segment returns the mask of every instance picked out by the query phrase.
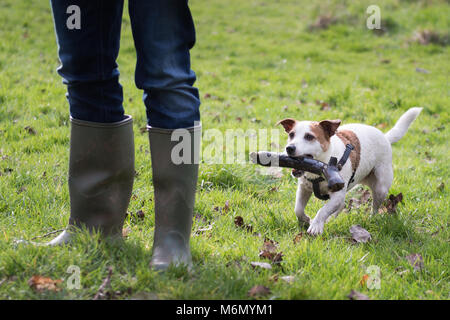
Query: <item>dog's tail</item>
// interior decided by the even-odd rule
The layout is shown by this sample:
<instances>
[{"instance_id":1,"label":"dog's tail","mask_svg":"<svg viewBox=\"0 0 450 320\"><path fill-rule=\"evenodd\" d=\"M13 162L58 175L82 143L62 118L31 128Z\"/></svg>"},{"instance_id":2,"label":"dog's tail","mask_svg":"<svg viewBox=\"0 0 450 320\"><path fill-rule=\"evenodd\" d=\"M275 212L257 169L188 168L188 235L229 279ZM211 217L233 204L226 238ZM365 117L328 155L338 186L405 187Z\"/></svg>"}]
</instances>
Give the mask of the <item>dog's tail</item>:
<instances>
[{"instance_id":1,"label":"dog's tail","mask_svg":"<svg viewBox=\"0 0 450 320\"><path fill-rule=\"evenodd\" d=\"M401 116L392 129L385 134L385 136L387 139L391 144L396 142L402 138L406 133L408 129L411 124L418 116L422 110L424 108L417 107L413 107L415 108L411 108Z\"/></svg>"}]
</instances>

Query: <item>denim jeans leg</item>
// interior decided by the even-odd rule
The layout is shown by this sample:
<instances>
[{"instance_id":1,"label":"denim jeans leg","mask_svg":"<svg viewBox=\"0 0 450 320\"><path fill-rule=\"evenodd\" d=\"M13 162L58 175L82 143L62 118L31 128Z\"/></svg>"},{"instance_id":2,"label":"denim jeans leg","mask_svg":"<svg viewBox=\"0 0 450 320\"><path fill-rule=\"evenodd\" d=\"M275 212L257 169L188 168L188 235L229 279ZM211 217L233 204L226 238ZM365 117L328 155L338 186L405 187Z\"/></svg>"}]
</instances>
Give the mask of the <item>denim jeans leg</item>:
<instances>
[{"instance_id":1,"label":"denim jeans leg","mask_svg":"<svg viewBox=\"0 0 450 320\"><path fill-rule=\"evenodd\" d=\"M77 119L96 122L116 122L124 119L123 100L123 91L119 81L119 72L116 62L120 45L120 36L123 7L123 0L51 0L53 15L58 46L58 53L61 64L57 71L63 77L63 83L67 85L67 97L69 104L71 116ZM79 29L75 28L69 23L72 15L78 12L73 10L74 6L79 7Z\"/></svg>"},{"instance_id":2,"label":"denim jeans leg","mask_svg":"<svg viewBox=\"0 0 450 320\"><path fill-rule=\"evenodd\" d=\"M187 0L148 0L144 1L138 0L129 0L129 10L132 29L137 55L135 78L136 86L144 91L143 99L146 106L148 124L153 127L172 129L192 127L196 121L200 120L199 107L200 103L198 89L193 87L196 77L190 66L190 55L189 51L195 43L195 29Z\"/></svg>"}]
</instances>

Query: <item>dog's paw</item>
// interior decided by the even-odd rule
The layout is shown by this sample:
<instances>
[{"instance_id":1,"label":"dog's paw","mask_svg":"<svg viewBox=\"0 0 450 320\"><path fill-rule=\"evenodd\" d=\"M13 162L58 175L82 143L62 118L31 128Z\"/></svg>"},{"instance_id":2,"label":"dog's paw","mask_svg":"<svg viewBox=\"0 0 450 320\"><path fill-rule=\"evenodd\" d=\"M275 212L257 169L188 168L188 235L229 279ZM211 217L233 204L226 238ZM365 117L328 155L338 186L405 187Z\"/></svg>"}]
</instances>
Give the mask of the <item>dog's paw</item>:
<instances>
[{"instance_id":1,"label":"dog's paw","mask_svg":"<svg viewBox=\"0 0 450 320\"><path fill-rule=\"evenodd\" d=\"M292 169L291 175L295 178L299 178L305 173L302 170L294 169Z\"/></svg>"},{"instance_id":2,"label":"dog's paw","mask_svg":"<svg viewBox=\"0 0 450 320\"><path fill-rule=\"evenodd\" d=\"M306 215L304 215L300 217L297 217L298 221L299 228L304 228L309 227L310 223L310 217Z\"/></svg>"},{"instance_id":3,"label":"dog's paw","mask_svg":"<svg viewBox=\"0 0 450 320\"><path fill-rule=\"evenodd\" d=\"M319 235L323 233L324 225L324 223L316 220L317 219L313 219L313 220L307 231L307 233L314 236Z\"/></svg>"}]
</instances>

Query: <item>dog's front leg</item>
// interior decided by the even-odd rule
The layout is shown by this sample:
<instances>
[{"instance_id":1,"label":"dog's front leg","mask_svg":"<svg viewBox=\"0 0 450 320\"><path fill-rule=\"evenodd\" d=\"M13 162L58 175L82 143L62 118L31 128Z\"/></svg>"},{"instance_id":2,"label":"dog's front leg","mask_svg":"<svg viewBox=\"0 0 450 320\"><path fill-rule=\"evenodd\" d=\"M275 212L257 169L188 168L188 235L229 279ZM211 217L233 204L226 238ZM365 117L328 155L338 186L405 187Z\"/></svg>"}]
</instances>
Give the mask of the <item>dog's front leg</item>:
<instances>
[{"instance_id":1,"label":"dog's front leg","mask_svg":"<svg viewBox=\"0 0 450 320\"><path fill-rule=\"evenodd\" d=\"M343 209L345 203L346 187L340 191L336 192L330 194L330 198L328 202L320 209L312 221L310 226L307 231L310 235L318 235L323 233L324 226L325 222L329 216L333 214L338 213Z\"/></svg>"},{"instance_id":2,"label":"dog's front leg","mask_svg":"<svg viewBox=\"0 0 450 320\"><path fill-rule=\"evenodd\" d=\"M305 214L305 209L306 205L312 194L312 191L304 186L300 180L299 179L296 197L295 211L298 221L300 227L305 226L309 226L310 222L310 218L309 216Z\"/></svg>"}]
</instances>

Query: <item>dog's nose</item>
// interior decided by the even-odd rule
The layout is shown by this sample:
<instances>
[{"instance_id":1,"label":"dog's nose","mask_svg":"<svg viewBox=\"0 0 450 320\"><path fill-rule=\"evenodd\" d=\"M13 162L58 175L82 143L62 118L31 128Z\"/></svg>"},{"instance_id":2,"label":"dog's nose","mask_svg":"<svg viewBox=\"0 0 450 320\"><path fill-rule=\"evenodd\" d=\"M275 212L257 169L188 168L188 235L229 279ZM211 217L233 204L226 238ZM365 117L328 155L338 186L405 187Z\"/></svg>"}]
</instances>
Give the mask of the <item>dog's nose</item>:
<instances>
[{"instance_id":1,"label":"dog's nose","mask_svg":"<svg viewBox=\"0 0 450 320\"><path fill-rule=\"evenodd\" d=\"M293 155L295 153L296 147L293 145L289 145L286 147L286 151L288 155Z\"/></svg>"}]
</instances>

